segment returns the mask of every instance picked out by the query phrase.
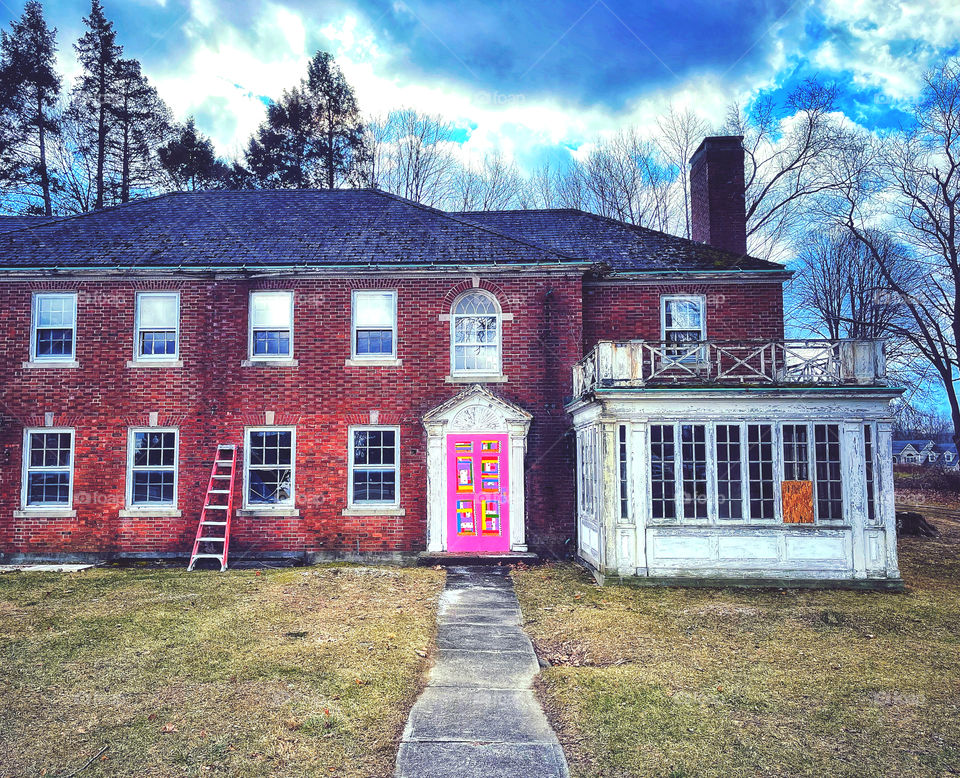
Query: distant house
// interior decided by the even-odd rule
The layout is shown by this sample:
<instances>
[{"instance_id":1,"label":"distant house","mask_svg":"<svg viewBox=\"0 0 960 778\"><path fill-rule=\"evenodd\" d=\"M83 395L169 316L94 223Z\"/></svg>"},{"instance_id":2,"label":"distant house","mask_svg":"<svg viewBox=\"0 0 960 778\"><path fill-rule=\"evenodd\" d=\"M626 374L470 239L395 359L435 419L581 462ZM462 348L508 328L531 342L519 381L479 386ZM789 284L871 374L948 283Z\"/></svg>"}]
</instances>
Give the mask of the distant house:
<instances>
[{"instance_id":1,"label":"distant house","mask_svg":"<svg viewBox=\"0 0 960 778\"><path fill-rule=\"evenodd\" d=\"M894 440L892 454L894 464L909 465L935 466L951 469L957 469L960 462L956 446L951 443L937 443L931 440Z\"/></svg>"},{"instance_id":2,"label":"distant house","mask_svg":"<svg viewBox=\"0 0 960 778\"><path fill-rule=\"evenodd\" d=\"M933 442L929 440L893 440L893 460L894 464L916 465L923 464L933 446Z\"/></svg>"},{"instance_id":3,"label":"distant house","mask_svg":"<svg viewBox=\"0 0 960 778\"><path fill-rule=\"evenodd\" d=\"M952 443L934 443L934 451L936 455L936 464L941 467L947 469L958 469L960 462L956 445Z\"/></svg>"}]
</instances>

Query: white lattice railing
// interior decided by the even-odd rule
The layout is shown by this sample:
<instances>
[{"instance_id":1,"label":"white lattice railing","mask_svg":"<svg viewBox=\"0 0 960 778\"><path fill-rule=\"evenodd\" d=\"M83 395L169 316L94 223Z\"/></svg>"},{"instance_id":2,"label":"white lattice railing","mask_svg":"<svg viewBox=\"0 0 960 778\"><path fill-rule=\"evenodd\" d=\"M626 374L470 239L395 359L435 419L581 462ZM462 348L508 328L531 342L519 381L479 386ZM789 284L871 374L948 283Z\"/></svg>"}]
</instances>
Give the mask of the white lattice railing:
<instances>
[{"instance_id":1,"label":"white lattice railing","mask_svg":"<svg viewBox=\"0 0 960 778\"><path fill-rule=\"evenodd\" d=\"M598 387L623 387L674 384L771 385L884 385L886 379L884 344L883 340L768 340L676 342L632 340L624 342L602 341L573 368L574 396L579 396Z\"/></svg>"}]
</instances>

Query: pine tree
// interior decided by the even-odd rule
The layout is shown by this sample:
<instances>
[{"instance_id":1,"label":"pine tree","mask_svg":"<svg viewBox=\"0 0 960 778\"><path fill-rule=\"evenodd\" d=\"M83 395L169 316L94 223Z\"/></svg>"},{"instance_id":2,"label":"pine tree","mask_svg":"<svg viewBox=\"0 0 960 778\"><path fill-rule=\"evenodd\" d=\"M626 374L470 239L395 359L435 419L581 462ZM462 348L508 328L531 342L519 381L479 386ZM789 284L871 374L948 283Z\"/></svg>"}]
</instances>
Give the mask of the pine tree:
<instances>
[{"instance_id":1,"label":"pine tree","mask_svg":"<svg viewBox=\"0 0 960 778\"><path fill-rule=\"evenodd\" d=\"M116 71L116 97L109 109L112 126L108 146L116 166L116 198L121 202L128 202L134 189L149 189L159 182L160 166L155 151L170 137L171 117L169 109L142 73L140 63L131 59L118 60Z\"/></svg>"},{"instance_id":2,"label":"pine tree","mask_svg":"<svg viewBox=\"0 0 960 778\"><path fill-rule=\"evenodd\" d=\"M316 186L320 177L320 143L315 133L315 124L312 104L301 89L296 88L283 92L281 99L268 107L267 118L250 141L246 153L248 167L260 186L266 188L286 188L301 189Z\"/></svg>"},{"instance_id":3,"label":"pine tree","mask_svg":"<svg viewBox=\"0 0 960 778\"><path fill-rule=\"evenodd\" d=\"M91 14L83 20L88 29L74 46L76 54L83 71L73 92L74 107L77 113L85 118L90 138L87 145L95 157L95 209L103 208L106 190L105 174L112 115L111 109L116 100L122 47L116 44L116 33L111 22L106 17L100 0L91 0Z\"/></svg>"},{"instance_id":4,"label":"pine tree","mask_svg":"<svg viewBox=\"0 0 960 778\"><path fill-rule=\"evenodd\" d=\"M308 67L308 75L305 86L313 107L317 133L321 141L319 151L325 175L325 188L334 188L338 181L352 181L357 171L363 140L363 126L354 92L331 55L325 52L317 52Z\"/></svg>"},{"instance_id":5,"label":"pine tree","mask_svg":"<svg viewBox=\"0 0 960 778\"><path fill-rule=\"evenodd\" d=\"M26 3L22 17L12 23L10 32L0 32L0 94L4 132L0 144L0 153L4 158L6 176L32 200L30 189L39 190L44 215L52 215L52 189L54 185L48 158L49 137L60 132L56 109L62 81L55 69L56 31L46 25L41 3L35 0Z\"/></svg>"},{"instance_id":6,"label":"pine tree","mask_svg":"<svg viewBox=\"0 0 960 778\"><path fill-rule=\"evenodd\" d=\"M230 171L226 164L217 158L213 145L210 139L197 132L192 116L179 128L176 137L158 149L160 163L173 184L173 189L181 191L193 191L221 186L227 181Z\"/></svg>"},{"instance_id":7,"label":"pine tree","mask_svg":"<svg viewBox=\"0 0 960 778\"><path fill-rule=\"evenodd\" d=\"M363 144L363 127L354 93L331 56L324 52L318 52L310 63L307 76L298 87L285 91L279 100L269 106L266 118L249 142L245 155L248 169L259 186L271 188L330 188L357 181Z\"/></svg>"}]
</instances>

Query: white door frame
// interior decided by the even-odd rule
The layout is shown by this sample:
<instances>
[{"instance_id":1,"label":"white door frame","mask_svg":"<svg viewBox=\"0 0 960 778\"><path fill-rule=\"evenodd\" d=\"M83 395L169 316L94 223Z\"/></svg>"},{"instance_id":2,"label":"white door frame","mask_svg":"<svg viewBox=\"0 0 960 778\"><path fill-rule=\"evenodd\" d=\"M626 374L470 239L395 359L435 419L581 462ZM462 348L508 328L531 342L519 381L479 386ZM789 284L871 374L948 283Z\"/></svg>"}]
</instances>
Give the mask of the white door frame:
<instances>
[{"instance_id":1,"label":"white door frame","mask_svg":"<svg viewBox=\"0 0 960 778\"><path fill-rule=\"evenodd\" d=\"M527 443L527 436L532 416L520 407L495 395L481 385L474 385L424 415L422 421L427 433L427 551L433 553L447 550L447 436L452 433L491 433L508 435L509 515L510 550L514 552L527 552L526 533L524 461Z\"/></svg>"}]
</instances>

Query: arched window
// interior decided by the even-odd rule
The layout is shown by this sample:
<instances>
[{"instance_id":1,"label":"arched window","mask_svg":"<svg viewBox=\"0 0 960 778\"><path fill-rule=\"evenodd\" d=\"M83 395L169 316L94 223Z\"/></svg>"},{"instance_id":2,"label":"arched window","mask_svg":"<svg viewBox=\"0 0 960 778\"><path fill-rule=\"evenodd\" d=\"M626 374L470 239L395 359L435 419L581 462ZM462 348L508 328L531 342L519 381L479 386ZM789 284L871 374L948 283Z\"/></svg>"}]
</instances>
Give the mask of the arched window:
<instances>
[{"instance_id":1,"label":"arched window","mask_svg":"<svg viewBox=\"0 0 960 778\"><path fill-rule=\"evenodd\" d=\"M451 318L452 330L451 366L454 374L472 373L477 374L499 374L501 369L500 309L495 299L486 292L475 290L462 296L455 302Z\"/></svg>"}]
</instances>

